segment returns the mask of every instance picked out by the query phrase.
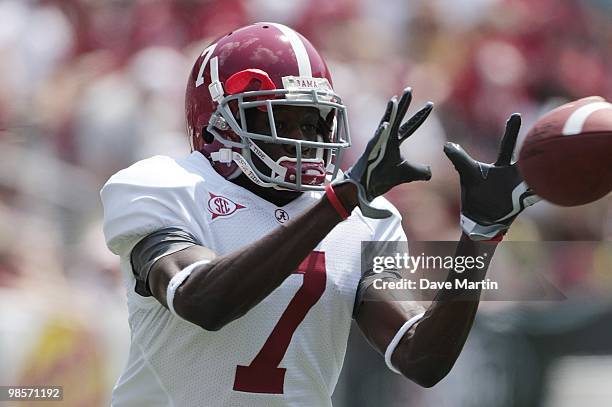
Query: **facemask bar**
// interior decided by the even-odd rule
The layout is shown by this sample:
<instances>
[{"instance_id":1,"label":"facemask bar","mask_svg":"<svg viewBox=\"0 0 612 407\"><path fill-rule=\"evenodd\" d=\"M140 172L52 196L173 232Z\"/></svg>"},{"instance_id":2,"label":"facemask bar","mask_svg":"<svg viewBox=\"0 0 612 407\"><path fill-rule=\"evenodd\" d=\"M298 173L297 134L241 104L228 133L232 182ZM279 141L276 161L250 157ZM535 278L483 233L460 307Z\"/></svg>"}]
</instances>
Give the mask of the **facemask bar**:
<instances>
[{"instance_id":1,"label":"facemask bar","mask_svg":"<svg viewBox=\"0 0 612 407\"><path fill-rule=\"evenodd\" d=\"M234 161L250 179L260 185L280 189L298 190L303 191L324 189L324 184L336 178L343 150L350 146L350 137L346 109L339 96L333 93L314 89L295 90L277 89L279 90L251 91L227 96L220 100L217 110L211 118L207 130L219 141L226 146L232 158L226 157L226 162ZM331 142L299 140L278 136L272 108L277 105L305 106L314 107L328 112L335 109L335 116L331 134ZM296 152L295 182L288 182L278 176L273 177L262 173L253 163L251 153L256 154L271 171L271 175L278 174L284 177L286 169L275 162L256 146L253 140L257 140L295 146ZM312 163L314 159L302 159L302 147L326 150L329 158L324 162L326 181L323 185L303 185L303 163ZM267 111L271 135L248 132L246 128L246 118L245 109L263 107ZM241 142L226 139L217 130L224 125L240 136ZM239 124L228 104L235 100L238 105ZM230 148L240 148L242 153L232 152ZM286 98L278 99L279 95ZM265 97L265 100L256 100Z\"/></svg>"}]
</instances>

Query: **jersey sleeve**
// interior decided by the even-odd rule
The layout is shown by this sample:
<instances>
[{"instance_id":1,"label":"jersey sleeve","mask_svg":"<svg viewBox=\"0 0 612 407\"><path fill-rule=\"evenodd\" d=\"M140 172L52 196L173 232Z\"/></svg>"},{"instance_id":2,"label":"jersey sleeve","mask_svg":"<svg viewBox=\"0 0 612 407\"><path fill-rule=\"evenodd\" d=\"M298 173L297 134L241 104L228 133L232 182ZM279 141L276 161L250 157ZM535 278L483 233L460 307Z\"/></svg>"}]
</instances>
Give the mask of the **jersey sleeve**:
<instances>
[{"instance_id":1,"label":"jersey sleeve","mask_svg":"<svg viewBox=\"0 0 612 407\"><path fill-rule=\"evenodd\" d=\"M139 240L151 233L162 228L175 227L193 235L198 236L194 228L194 222L190 212L189 202L193 201L194 187L193 180L181 170L172 165L173 160L166 157L156 157L136 164L115 174L104 186L100 192L104 210L104 233L107 245L112 252L121 256L127 255Z\"/></svg>"}]
</instances>

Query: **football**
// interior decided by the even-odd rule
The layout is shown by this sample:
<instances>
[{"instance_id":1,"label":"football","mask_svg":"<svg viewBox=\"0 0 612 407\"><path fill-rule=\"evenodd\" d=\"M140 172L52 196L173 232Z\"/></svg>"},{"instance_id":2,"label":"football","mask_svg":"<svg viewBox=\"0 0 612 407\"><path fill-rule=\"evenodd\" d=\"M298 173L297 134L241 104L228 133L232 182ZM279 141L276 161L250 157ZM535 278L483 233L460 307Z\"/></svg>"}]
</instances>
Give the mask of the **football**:
<instances>
[{"instance_id":1,"label":"football","mask_svg":"<svg viewBox=\"0 0 612 407\"><path fill-rule=\"evenodd\" d=\"M612 190L612 104L597 96L592 96L565 104L549 112L539 119L529 131L519 153L518 168L528 186L544 199L552 203L563 206L576 206L592 202L603 197Z\"/></svg>"}]
</instances>

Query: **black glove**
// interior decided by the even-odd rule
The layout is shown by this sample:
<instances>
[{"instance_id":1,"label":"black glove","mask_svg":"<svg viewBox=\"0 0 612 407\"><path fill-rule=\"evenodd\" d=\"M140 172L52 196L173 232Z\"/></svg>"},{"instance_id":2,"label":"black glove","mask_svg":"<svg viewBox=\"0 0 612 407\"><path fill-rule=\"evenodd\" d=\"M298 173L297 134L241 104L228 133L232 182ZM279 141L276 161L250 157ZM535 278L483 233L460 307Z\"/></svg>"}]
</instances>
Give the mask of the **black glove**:
<instances>
[{"instance_id":1,"label":"black glove","mask_svg":"<svg viewBox=\"0 0 612 407\"><path fill-rule=\"evenodd\" d=\"M488 240L506 232L513 221L523 210L541 199L526 185L518 171L516 164L511 161L521 123L520 114L515 113L508 119L504 136L502 140L497 161L493 164L487 164L474 160L458 144L447 142L443 150L459 173L461 186L461 226L464 232L473 240Z\"/></svg>"},{"instance_id":2,"label":"black glove","mask_svg":"<svg viewBox=\"0 0 612 407\"><path fill-rule=\"evenodd\" d=\"M401 143L416 131L427 118L433 107L433 103L429 102L406 122L400 126L412 99L412 90L406 87L398 103L396 95L391 98L384 115L373 137L369 142L364 152L357 161L336 184L350 182L358 186L358 197L360 209L364 216L372 218L385 218L392 215L388 210L375 208L369 204L374 198L383 194L395 186L404 183L420 180L429 180L431 176L430 166L416 165L410 164L401 157L399 148Z\"/></svg>"}]
</instances>

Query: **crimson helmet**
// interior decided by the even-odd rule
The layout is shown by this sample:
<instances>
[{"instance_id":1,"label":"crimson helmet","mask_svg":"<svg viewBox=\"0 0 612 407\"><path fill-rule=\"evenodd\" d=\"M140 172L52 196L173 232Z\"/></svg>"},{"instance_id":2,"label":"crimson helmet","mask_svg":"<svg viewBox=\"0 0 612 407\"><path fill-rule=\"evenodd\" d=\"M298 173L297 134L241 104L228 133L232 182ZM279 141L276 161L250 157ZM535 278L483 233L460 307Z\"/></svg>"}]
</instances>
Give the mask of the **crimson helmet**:
<instances>
[{"instance_id":1,"label":"crimson helmet","mask_svg":"<svg viewBox=\"0 0 612 407\"><path fill-rule=\"evenodd\" d=\"M232 179L243 173L256 184L267 187L302 191L323 189L324 185L336 177L342 152L351 145L346 110L340 98L333 90L331 76L325 62L309 41L291 28L275 23L257 23L230 32L207 47L197 59L188 80L185 106L188 132L192 148L207 157L216 171L227 179ZM297 140L277 135L273 108L278 105L306 106L318 108L321 122L327 124L317 137L317 141ZM246 110L254 108L267 113L271 134L252 133L247 128ZM275 161L258 146L255 141L289 145L295 147L296 157L283 156ZM252 153L270 170L265 174L253 164ZM316 158L303 158L302 148L316 149Z\"/></svg>"}]
</instances>

